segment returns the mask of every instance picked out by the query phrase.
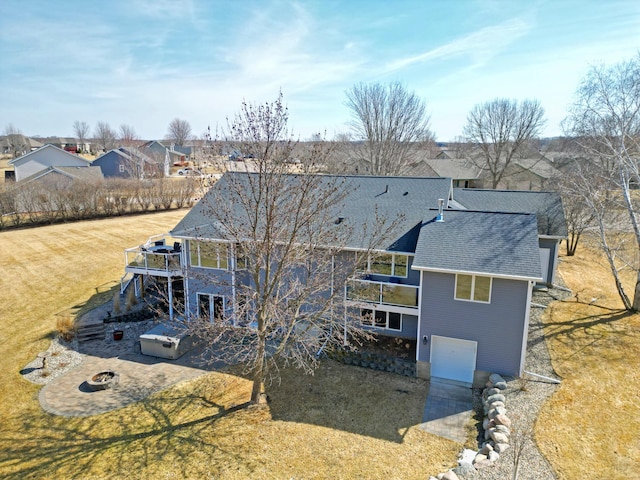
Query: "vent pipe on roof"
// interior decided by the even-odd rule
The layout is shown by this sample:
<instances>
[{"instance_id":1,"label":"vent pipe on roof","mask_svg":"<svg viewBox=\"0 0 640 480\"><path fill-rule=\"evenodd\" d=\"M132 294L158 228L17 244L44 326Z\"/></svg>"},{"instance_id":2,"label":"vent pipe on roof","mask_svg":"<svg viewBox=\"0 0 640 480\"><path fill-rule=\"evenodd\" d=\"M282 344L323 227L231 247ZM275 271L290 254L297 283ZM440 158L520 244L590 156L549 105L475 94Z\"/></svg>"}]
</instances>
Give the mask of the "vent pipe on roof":
<instances>
[{"instance_id":1,"label":"vent pipe on roof","mask_svg":"<svg viewBox=\"0 0 640 480\"><path fill-rule=\"evenodd\" d=\"M444 199L440 198L442 199L438 199L439 208L439 212L436 218L436 222L444 222L443 212L444 206Z\"/></svg>"}]
</instances>

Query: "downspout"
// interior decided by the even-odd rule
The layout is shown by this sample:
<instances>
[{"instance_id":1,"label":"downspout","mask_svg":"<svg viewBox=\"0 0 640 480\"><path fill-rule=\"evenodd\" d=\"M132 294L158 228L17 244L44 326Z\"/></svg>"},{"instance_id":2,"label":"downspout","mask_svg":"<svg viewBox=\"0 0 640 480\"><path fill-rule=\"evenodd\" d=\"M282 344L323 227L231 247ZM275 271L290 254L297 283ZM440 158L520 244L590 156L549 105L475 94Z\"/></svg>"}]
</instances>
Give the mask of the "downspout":
<instances>
[{"instance_id":1,"label":"downspout","mask_svg":"<svg viewBox=\"0 0 640 480\"><path fill-rule=\"evenodd\" d=\"M522 375L525 363L527 346L528 331L529 327L530 313L532 294L535 281L529 280L527 287L527 295L522 339L521 356L520 361L519 374Z\"/></svg>"},{"instance_id":2,"label":"downspout","mask_svg":"<svg viewBox=\"0 0 640 480\"><path fill-rule=\"evenodd\" d=\"M418 322L417 327L416 350L416 362L418 362L420 357L419 353L420 351L422 340L421 336L421 332L422 314L421 316L422 308L422 294L424 275L424 271L420 269L420 279L418 293Z\"/></svg>"},{"instance_id":3,"label":"downspout","mask_svg":"<svg viewBox=\"0 0 640 480\"><path fill-rule=\"evenodd\" d=\"M523 373L548 381L551 383L557 384L561 384L561 381L553 378L533 373L528 371L524 371Z\"/></svg>"}]
</instances>

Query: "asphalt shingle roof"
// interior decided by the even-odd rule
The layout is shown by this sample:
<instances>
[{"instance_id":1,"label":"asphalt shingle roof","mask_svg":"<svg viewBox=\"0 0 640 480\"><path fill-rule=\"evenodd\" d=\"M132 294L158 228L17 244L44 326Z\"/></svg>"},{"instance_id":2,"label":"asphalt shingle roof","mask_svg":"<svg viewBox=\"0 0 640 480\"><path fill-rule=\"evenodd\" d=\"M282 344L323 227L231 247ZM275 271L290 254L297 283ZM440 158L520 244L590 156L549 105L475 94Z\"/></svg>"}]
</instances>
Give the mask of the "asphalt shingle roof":
<instances>
[{"instance_id":1,"label":"asphalt shingle roof","mask_svg":"<svg viewBox=\"0 0 640 480\"><path fill-rule=\"evenodd\" d=\"M413 264L413 268L440 271L453 271L506 276L541 280L541 273L536 216L532 214L481 212L465 210L444 210L444 222L435 222L437 211L432 211L427 215L420 232Z\"/></svg>"},{"instance_id":2,"label":"asphalt shingle roof","mask_svg":"<svg viewBox=\"0 0 640 480\"><path fill-rule=\"evenodd\" d=\"M430 207L437 207L439 198L447 200L450 194L451 180L446 178L385 177L365 176L344 176L320 175L319 179L329 185L337 181L344 181L348 192L342 206L334 208L331 218L341 218L352 230L346 248L361 248L367 244L371 226L376 224L376 218L384 218L386 226L395 222L394 227L389 233L387 241L378 248L390 250L412 252L415 246L418 231L415 227L422 222L425 212ZM203 238L225 238L221 228L217 228L212 221L211 210L216 199L233 198L233 195L224 195L230 181L242 181L252 174L237 172L228 172L222 177L193 209L173 229L172 234L176 236L195 236ZM296 175L289 175L291 181L296 182ZM242 214L238 208L238 215Z\"/></svg>"},{"instance_id":3,"label":"asphalt shingle roof","mask_svg":"<svg viewBox=\"0 0 640 480\"><path fill-rule=\"evenodd\" d=\"M453 199L467 209L491 212L510 212L535 213L538 218L538 234L557 237L566 237L568 232L560 195L554 192L491 190L456 188L453 191Z\"/></svg>"}]
</instances>

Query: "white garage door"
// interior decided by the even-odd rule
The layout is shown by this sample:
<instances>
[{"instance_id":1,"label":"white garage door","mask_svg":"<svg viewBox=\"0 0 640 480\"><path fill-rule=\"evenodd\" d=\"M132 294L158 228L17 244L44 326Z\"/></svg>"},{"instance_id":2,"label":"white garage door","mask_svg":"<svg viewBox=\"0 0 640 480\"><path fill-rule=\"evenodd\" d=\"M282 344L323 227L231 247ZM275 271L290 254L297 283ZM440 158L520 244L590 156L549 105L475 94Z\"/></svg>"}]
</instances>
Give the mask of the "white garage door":
<instances>
[{"instance_id":1,"label":"white garage door","mask_svg":"<svg viewBox=\"0 0 640 480\"><path fill-rule=\"evenodd\" d=\"M473 376L476 365L477 342L447 337L432 335L431 340L431 377L449 380L462 383L470 387L473 382Z\"/></svg>"}]
</instances>

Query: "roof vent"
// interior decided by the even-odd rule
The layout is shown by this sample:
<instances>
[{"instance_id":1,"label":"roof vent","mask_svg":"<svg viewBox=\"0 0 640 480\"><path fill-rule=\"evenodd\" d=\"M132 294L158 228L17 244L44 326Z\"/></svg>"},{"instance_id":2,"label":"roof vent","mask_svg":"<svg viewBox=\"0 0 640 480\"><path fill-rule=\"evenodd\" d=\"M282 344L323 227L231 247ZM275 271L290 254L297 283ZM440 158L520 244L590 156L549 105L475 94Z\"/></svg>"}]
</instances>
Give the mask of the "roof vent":
<instances>
[{"instance_id":1,"label":"roof vent","mask_svg":"<svg viewBox=\"0 0 640 480\"><path fill-rule=\"evenodd\" d=\"M436 222L444 222L443 212L444 206L444 199L440 198L442 199L438 199L439 208L439 212L436 218Z\"/></svg>"},{"instance_id":2,"label":"roof vent","mask_svg":"<svg viewBox=\"0 0 640 480\"><path fill-rule=\"evenodd\" d=\"M341 224L344 220L346 218L342 217L338 217L335 222L336 225Z\"/></svg>"},{"instance_id":3,"label":"roof vent","mask_svg":"<svg viewBox=\"0 0 640 480\"><path fill-rule=\"evenodd\" d=\"M410 192L406 191L403 193L403 196L407 196L409 193Z\"/></svg>"}]
</instances>

